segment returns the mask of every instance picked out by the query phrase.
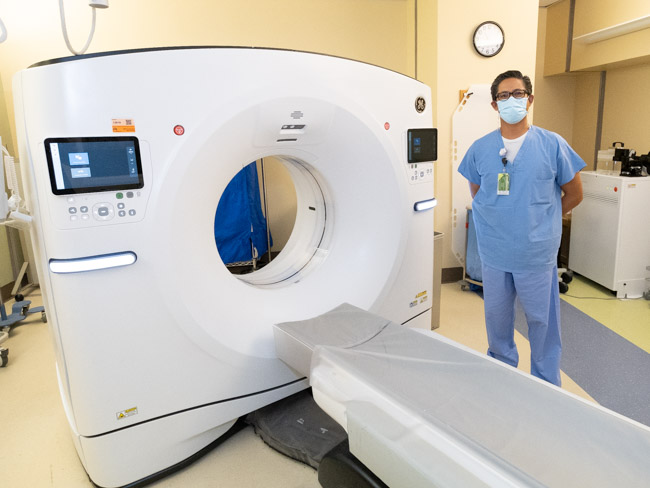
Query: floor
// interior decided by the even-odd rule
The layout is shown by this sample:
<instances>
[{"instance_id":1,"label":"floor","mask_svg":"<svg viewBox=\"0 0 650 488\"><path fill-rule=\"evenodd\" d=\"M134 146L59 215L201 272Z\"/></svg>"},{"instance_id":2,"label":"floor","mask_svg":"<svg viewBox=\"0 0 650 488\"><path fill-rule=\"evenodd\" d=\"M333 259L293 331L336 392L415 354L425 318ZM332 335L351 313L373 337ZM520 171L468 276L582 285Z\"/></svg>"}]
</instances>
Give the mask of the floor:
<instances>
[{"instance_id":1,"label":"floor","mask_svg":"<svg viewBox=\"0 0 650 488\"><path fill-rule=\"evenodd\" d=\"M47 325L41 322L39 314L34 314L19 327L15 328L3 346L10 349L9 364L0 370L0 408L3 413L0 425L0 485L9 488L37 487L80 488L92 487L76 455L59 398L54 367L54 357ZM280 455L265 445L248 427L187 468L151 485L156 488L201 487L239 488L254 487L319 488L316 472L311 468ZM579 276L570 286L569 295L562 298L591 317L650 354L650 302L643 300L613 300L611 294ZM444 284L441 293L441 326L437 332L481 352L487 349L483 320L482 300L477 293L462 291L458 284ZM516 339L522 359L520 368L527 371L529 350L525 336L517 331ZM563 373L563 388L581 397L593 400L572 378ZM28 295L34 306L41 304L37 288Z\"/></svg>"}]
</instances>

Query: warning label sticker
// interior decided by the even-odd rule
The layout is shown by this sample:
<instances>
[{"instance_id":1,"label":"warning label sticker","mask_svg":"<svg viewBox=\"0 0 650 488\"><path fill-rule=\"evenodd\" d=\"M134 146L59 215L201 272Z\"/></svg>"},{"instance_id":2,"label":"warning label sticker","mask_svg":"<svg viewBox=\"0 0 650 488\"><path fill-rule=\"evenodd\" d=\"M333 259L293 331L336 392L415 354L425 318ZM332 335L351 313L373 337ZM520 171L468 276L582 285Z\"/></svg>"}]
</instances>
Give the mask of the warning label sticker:
<instances>
[{"instance_id":1,"label":"warning label sticker","mask_svg":"<svg viewBox=\"0 0 650 488\"><path fill-rule=\"evenodd\" d=\"M118 420L120 420L137 414L138 412L137 407L132 407L132 408L118 412L117 412L116 416Z\"/></svg>"},{"instance_id":2,"label":"warning label sticker","mask_svg":"<svg viewBox=\"0 0 650 488\"><path fill-rule=\"evenodd\" d=\"M133 119L112 119L112 129L114 133L135 132L135 127Z\"/></svg>"},{"instance_id":3,"label":"warning label sticker","mask_svg":"<svg viewBox=\"0 0 650 488\"><path fill-rule=\"evenodd\" d=\"M416 295L414 300L410 302L409 307L412 308L427 301L428 299L428 292L429 291L425 290Z\"/></svg>"}]
</instances>

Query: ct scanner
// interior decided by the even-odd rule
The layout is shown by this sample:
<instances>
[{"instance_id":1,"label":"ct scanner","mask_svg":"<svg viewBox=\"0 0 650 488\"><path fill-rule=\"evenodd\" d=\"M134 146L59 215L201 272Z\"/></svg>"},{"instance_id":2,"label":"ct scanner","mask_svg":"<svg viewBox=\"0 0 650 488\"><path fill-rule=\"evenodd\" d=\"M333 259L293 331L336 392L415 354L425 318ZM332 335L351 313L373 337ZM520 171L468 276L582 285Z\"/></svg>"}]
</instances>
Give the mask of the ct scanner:
<instances>
[{"instance_id":1,"label":"ct scanner","mask_svg":"<svg viewBox=\"0 0 650 488\"><path fill-rule=\"evenodd\" d=\"M307 381L275 357L272 324L314 317L346 302L400 324L429 328L433 259L433 163L436 144L429 87L403 75L360 62L303 52L238 48L170 48L87 55L42 62L16 74L14 84L18 137L26 195L34 221L33 236L38 272L55 346L60 392L79 456L93 483L103 487L122 486L157 475L198 453L228 431L238 417L307 387ZM220 260L212 233L216 209L225 186L245 164L271 155L283 161L295 184L298 206L294 230L281 255L269 265L250 275L233 276Z\"/></svg>"}]
</instances>

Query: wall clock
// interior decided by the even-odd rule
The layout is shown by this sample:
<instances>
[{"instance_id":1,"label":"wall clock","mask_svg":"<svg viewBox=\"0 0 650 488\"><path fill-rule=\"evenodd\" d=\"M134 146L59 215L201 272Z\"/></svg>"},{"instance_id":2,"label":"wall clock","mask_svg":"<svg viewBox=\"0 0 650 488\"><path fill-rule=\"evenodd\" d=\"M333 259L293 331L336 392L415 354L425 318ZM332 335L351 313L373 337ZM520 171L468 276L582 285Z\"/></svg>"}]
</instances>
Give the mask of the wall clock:
<instances>
[{"instance_id":1,"label":"wall clock","mask_svg":"<svg viewBox=\"0 0 650 488\"><path fill-rule=\"evenodd\" d=\"M485 57L491 57L496 55L502 50L505 40L503 29L496 22L490 21L486 21L479 25L474 32L473 37L473 45L478 54Z\"/></svg>"}]
</instances>

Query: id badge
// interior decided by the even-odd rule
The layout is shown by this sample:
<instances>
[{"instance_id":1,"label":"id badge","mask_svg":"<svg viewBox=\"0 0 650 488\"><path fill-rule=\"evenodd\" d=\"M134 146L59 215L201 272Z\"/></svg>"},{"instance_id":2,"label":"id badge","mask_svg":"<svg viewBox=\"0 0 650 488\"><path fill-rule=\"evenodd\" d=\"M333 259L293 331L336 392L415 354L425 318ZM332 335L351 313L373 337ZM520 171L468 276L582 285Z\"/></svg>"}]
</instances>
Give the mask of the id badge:
<instances>
[{"instance_id":1,"label":"id badge","mask_svg":"<svg viewBox=\"0 0 650 488\"><path fill-rule=\"evenodd\" d=\"M507 173L498 173L498 180L497 195L509 195L510 185L510 175Z\"/></svg>"}]
</instances>

